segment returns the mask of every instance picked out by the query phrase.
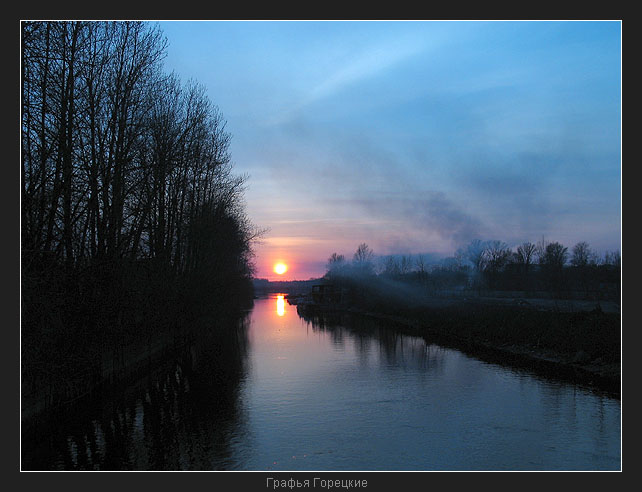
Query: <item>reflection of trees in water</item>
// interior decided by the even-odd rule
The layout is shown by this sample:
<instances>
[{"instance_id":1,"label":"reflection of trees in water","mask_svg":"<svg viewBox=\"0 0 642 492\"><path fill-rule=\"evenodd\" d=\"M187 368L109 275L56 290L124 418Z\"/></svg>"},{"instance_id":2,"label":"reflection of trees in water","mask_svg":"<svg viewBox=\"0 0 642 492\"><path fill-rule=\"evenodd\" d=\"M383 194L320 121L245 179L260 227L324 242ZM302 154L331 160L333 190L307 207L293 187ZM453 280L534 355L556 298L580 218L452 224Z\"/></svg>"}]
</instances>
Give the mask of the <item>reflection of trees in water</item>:
<instances>
[{"instance_id":1,"label":"reflection of trees in water","mask_svg":"<svg viewBox=\"0 0 642 492\"><path fill-rule=\"evenodd\" d=\"M537 378L533 380L538 385L541 396L541 409L543 421L548 423L547 432L552 435L561 432L575 446L589 454L589 459L602 459L600 457L607 457L615 462L619 462L619 445L613 445L612 436L621 434L621 427L619 402L606 394L586 389L575 385L571 386L562 382ZM600 466L596 460L596 469ZM591 421L591 425L585 424Z\"/></svg>"},{"instance_id":2,"label":"reflection of trees in water","mask_svg":"<svg viewBox=\"0 0 642 492\"><path fill-rule=\"evenodd\" d=\"M430 345L421 337L407 335L400 332L393 322L382 320L375 320L361 316L342 313L317 313L300 315L314 331L328 333L333 344L344 344L346 339L351 339L361 363L366 363L371 353L373 341L377 342L381 361L392 367L397 367L401 369L441 370L446 350L436 345Z\"/></svg>"},{"instance_id":3,"label":"reflection of trees in water","mask_svg":"<svg viewBox=\"0 0 642 492\"><path fill-rule=\"evenodd\" d=\"M91 403L64 416L35 438L41 442L37 448L26 450L22 469L37 469L176 470L189 469L202 470L230 469L235 467L234 449L231 439L242 435L245 425L239 397L240 384L246 375L248 350L247 323L247 317L240 324L232 323L216 326L204 331L178 359L162 367L144 381L110 396L109 401Z\"/></svg>"}]
</instances>

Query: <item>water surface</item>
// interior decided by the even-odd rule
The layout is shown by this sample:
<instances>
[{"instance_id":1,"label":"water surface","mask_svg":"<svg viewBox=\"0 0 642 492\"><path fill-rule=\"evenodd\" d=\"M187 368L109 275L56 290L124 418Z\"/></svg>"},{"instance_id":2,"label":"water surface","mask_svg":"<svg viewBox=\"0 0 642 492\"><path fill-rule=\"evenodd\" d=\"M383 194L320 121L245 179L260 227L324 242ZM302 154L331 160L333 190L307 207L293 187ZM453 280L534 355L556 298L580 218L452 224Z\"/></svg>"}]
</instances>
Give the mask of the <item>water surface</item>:
<instances>
[{"instance_id":1,"label":"water surface","mask_svg":"<svg viewBox=\"0 0 642 492\"><path fill-rule=\"evenodd\" d=\"M240 324L231 347L222 336L194 352L189 361L174 364L121 395L113 405L102 405L99 412L58 425L36 451L28 451L22 465L41 469L330 470L620 470L620 401L588 388L477 360L459 351L426 342L423 338L403 335L372 320L352 319L304 321L279 295L257 300L248 318Z\"/></svg>"}]
</instances>

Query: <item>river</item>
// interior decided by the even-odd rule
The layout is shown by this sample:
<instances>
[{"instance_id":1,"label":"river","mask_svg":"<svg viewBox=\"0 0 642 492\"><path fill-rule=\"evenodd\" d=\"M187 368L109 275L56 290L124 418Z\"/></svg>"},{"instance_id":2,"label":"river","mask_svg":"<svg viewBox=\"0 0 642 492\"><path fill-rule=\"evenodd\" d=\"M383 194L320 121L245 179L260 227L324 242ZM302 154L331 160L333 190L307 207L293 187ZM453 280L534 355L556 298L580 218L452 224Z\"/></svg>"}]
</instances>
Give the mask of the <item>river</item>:
<instances>
[{"instance_id":1,"label":"river","mask_svg":"<svg viewBox=\"0 0 642 492\"><path fill-rule=\"evenodd\" d=\"M210 339L209 345L193 350L187 360L173 361L144 380L101 401L90 403L67 413L22 441L23 469L170 470L619 470L621 466L621 401L590 388L473 358L459 351L403 334L372 320L354 320L340 322L306 321L279 295L255 300L253 310L235 327L216 331L227 335Z\"/></svg>"}]
</instances>

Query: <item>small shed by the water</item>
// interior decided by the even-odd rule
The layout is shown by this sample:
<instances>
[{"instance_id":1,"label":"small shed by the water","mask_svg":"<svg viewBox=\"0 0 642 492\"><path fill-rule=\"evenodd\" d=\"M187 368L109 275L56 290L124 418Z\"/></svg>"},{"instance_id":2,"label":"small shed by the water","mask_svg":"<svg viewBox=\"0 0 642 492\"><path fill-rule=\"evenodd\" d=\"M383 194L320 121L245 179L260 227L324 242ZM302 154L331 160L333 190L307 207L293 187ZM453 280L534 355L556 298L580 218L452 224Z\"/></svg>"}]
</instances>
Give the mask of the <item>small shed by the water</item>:
<instances>
[{"instance_id":1,"label":"small shed by the water","mask_svg":"<svg viewBox=\"0 0 642 492\"><path fill-rule=\"evenodd\" d=\"M317 284L312 286L312 290L311 295L313 302L322 304L329 303L337 303L341 301L341 289L337 288L334 284L325 283L323 284Z\"/></svg>"}]
</instances>

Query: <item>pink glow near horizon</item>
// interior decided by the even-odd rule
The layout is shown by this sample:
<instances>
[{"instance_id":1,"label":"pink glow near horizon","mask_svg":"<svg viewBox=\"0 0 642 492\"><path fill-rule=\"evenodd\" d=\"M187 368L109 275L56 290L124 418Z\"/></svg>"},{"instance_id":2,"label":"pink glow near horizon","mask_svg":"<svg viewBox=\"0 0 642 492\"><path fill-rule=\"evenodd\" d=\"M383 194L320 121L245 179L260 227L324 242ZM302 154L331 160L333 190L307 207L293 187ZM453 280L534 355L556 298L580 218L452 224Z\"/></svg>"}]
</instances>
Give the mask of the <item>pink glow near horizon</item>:
<instances>
[{"instance_id":1,"label":"pink glow near horizon","mask_svg":"<svg viewBox=\"0 0 642 492\"><path fill-rule=\"evenodd\" d=\"M254 263L256 268L255 277L267 279L273 281L307 280L311 278L317 278L325 275L325 259L332 253L326 254L312 247L308 250L295 247L289 248L285 245L277 247L270 245L263 244L256 246L255 251L256 255ZM281 262L287 265L287 271L283 274L277 274L274 270L274 265Z\"/></svg>"}]
</instances>

